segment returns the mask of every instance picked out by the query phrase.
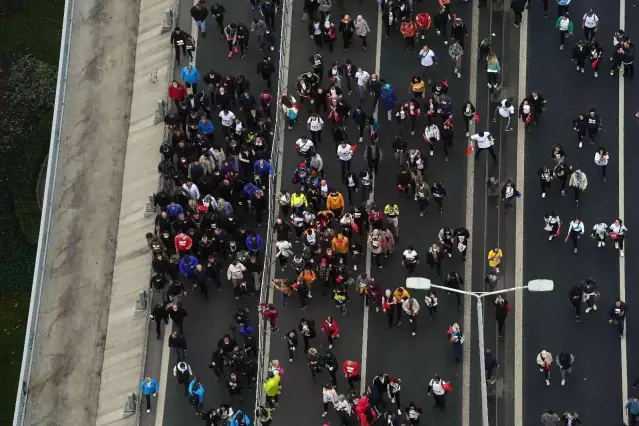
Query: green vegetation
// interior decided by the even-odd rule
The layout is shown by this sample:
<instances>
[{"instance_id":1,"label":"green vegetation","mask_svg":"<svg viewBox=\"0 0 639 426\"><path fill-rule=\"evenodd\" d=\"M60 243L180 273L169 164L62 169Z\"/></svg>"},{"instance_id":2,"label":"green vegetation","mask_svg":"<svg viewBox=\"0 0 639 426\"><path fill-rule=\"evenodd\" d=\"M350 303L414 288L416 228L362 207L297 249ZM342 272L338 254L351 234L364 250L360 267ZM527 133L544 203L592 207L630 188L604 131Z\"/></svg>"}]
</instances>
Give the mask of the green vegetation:
<instances>
[{"instance_id":1,"label":"green vegetation","mask_svg":"<svg viewBox=\"0 0 639 426\"><path fill-rule=\"evenodd\" d=\"M0 212L0 269L4 274L0 288L0 381L0 425L11 424L20 369L40 220L40 211L36 195L37 180L48 151L58 62L64 0L0 0L0 126L3 130L0 134L0 184L4 190Z\"/></svg>"}]
</instances>

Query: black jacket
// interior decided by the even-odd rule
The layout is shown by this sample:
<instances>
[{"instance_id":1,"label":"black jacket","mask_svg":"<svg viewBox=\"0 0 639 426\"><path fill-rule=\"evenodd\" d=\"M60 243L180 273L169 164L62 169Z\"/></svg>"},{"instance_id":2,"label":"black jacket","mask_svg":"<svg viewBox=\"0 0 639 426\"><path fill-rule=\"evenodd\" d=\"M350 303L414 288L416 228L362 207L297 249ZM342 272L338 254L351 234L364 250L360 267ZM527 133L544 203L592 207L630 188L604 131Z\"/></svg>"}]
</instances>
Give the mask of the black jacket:
<instances>
[{"instance_id":1,"label":"black jacket","mask_svg":"<svg viewBox=\"0 0 639 426\"><path fill-rule=\"evenodd\" d=\"M266 61L263 60L258 63L257 68L257 73L259 74L266 75L270 75L274 73L275 72L275 68L273 63L270 59Z\"/></svg>"},{"instance_id":2,"label":"black jacket","mask_svg":"<svg viewBox=\"0 0 639 426\"><path fill-rule=\"evenodd\" d=\"M170 334L168 342L168 346L171 348L175 347L186 351L187 349L187 343L186 339L182 336L178 335L179 336L174 337Z\"/></svg>"},{"instance_id":3,"label":"black jacket","mask_svg":"<svg viewBox=\"0 0 639 426\"><path fill-rule=\"evenodd\" d=\"M196 6L193 6L190 11L190 13L192 17L195 21L205 21L207 17L209 12L208 11L205 7L201 7L199 10Z\"/></svg>"}]
</instances>

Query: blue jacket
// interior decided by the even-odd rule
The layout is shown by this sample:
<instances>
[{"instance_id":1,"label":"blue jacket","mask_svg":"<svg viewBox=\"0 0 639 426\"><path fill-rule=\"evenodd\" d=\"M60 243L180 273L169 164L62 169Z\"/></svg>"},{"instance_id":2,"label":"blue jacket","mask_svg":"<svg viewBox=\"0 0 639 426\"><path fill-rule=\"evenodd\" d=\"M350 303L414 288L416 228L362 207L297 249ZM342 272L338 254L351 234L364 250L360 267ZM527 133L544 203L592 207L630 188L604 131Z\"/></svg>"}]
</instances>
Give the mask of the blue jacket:
<instances>
[{"instance_id":1,"label":"blue jacket","mask_svg":"<svg viewBox=\"0 0 639 426\"><path fill-rule=\"evenodd\" d=\"M396 104L396 95L394 89L389 85L387 85L382 87L380 94L380 97L386 108L390 110L394 109Z\"/></svg>"},{"instance_id":2,"label":"blue jacket","mask_svg":"<svg viewBox=\"0 0 639 426\"><path fill-rule=\"evenodd\" d=\"M195 273L195 269L199 262L195 256L185 255L180 259L179 266L179 272L183 275L189 276Z\"/></svg>"},{"instance_id":3,"label":"blue jacket","mask_svg":"<svg viewBox=\"0 0 639 426\"><path fill-rule=\"evenodd\" d=\"M229 426L237 426L239 425L238 418L243 418L244 422L244 424L248 426L249 425L251 424L250 418L240 410L239 409L232 417L229 422Z\"/></svg>"},{"instance_id":4,"label":"blue jacket","mask_svg":"<svg viewBox=\"0 0 639 426\"><path fill-rule=\"evenodd\" d=\"M180 214L183 213L183 209L181 205L177 204L171 205L170 204L166 207L167 215L170 217L176 217Z\"/></svg>"},{"instance_id":5,"label":"blue jacket","mask_svg":"<svg viewBox=\"0 0 639 426\"><path fill-rule=\"evenodd\" d=\"M253 232L246 237L245 241L246 247L247 247L249 251L257 251L261 250L263 243L262 239L260 235L254 232ZM255 240L252 239L253 236L256 236Z\"/></svg>"},{"instance_id":6,"label":"blue jacket","mask_svg":"<svg viewBox=\"0 0 639 426\"><path fill-rule=\"evenodd\" d=\"M203 401L204 387L200 384L196 390L193 389L196 382L195 378L190 382L188 390L190 396L197 396L200 404L203 404Z\"/></svg>"},{"instance_id":7,"label":"blue jacket","mask_svg":"<svg viewBox=\"0 0 639 426\"><path fill-rule=\"evenodd\" d=\"M187 66L186 66L182 69L181 74L181 79L187 83L191 84L195 84L199 82L200 78L200 75L198 70L193 66L192 67L190 71Z\"/></svg>"},{"instance_id":8,"label":"blue jacket","mask_svg":"<svg viewBox=\"0 0 639 426\"><path fill-rule=\"evenodd\" d=\"M229 162L228 165L226 165L222 164L220 167L220 171L222 175L225 175L230 172L237 172L237 168L236 167L235 162Z\"/></svg>"},{"instance_id":9,"label":"blue jacket","mask_svg":"<svg viewBox=\"0 0 639 426\"><path fill-rule=\"evenodd\" d=\"M147 384L145 380L142 381L140 385L140 391L145 395L151 395L158 392L159 390L159 386L157 382L153 379Z\"/></svg>"},{"instance_id":10,"label":"blue jacket","mask_svg":"<svg viewBox=\"0 0 639 426\"><path fill-rule=\"evenodd\" d=\"M254 173L263 176L267 174L272 175L274 174L274 170L272 166L268 161L264 160L257 160L254 164ZM260 161L263 161L263 165L261 167L260 165Z\"/></svg>"},{"instance_id":11,"label":"blue jacket","mask_svg":"<svg viewBox=\"0 0 639 426\"><path fill-rule=\"evenodd\" d=\"M207 136L212 134L215 130L215 128L211 120L207 120L207 121L208 122L204 123L200 120L198 123L198 131L203 134L207 135Z\"/></svg>"},{"instance_id":12,"label":"blue jacket","mask_svg":"<svg viewBox=\"0 0 639 426\"><path fill-rule=\"evenodd\" d=\"M360 125L361 125L365 124L365 121L367 117L366 113L362 110L355 109L352 113L352 118L354 123Z\"/></svg>"},{"instance_id":13,"label":"blue jacket","mask_svg":"<svg viewBox=\"0 0 639 426\"><path fill-rule=\"evenodd\" d=\"M255 193L261 189L252 183L248 183L244 185L243 190L244 193L247 199L251 200L255 197Z\"/></svg>"}]
</instances>

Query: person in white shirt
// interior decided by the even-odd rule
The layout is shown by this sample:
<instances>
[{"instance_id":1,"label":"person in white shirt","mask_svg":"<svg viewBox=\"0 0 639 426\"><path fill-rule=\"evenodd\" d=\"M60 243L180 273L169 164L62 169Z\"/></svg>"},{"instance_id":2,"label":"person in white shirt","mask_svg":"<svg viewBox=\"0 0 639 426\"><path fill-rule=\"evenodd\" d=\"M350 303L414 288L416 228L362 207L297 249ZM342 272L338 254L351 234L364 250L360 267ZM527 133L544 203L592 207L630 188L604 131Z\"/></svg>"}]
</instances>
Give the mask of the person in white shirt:
<instances>
[{"instance_id":1,"label":"person in white shirt","mask_svg":"<svg viewBox=\"0 0 639 426\"><path fill-rule=\"evenodd\" d=\"M588 9L590 10L584 15L582 22L582 27L584 30L584 38L587 42L594 39L597 31L598 30L599 20L598 16L594 13L592 9Z\"/></svg>"},{"instance_id":2,"label":"person in white shirt","mask_svg":"<svg viewBox=\"0 0 639 426\"><path fill-rule=\"evenodd\" d=\"M511 116L515 113L515 109L512 103L513 98L509 98L501 101L494 111L493 122L497 122L497 115L498 115L507 120L505 131L512 131L513 129L511 126Z\"/></svg>"},{"instance_id":3,"label":"person in white shirt","mask_svg":"<svg viewBox=\"0 0 639 426\"><path fill-rule=\"evenodd\" d=\"M624 244L625 234L627 230L621 219L615 219L615 221L611 224L609 228L610 230L610 234L611 238L615 241L615 249L619 250L620 256L624 257Z\"/></svg>"},{"instance_id":4,"label":"person in white shirt","mask_svg":"<svg viewBox=\"0 0 639 426\"><path fill-rule=\"evenodd\" d=\"M313 113L307 121L307 127L311 134L311 138L312 142L315 146L319 146L321 142L321 133L324 126L324 122L320 116L316 113Z\"/></svg>"},{"instance_id":5,"label":"person in white shirt","mask_svg":"<svg viewBox=\"0 0 639 426\"><path fill-rule=\"evenodd\" d=\"M231 138L234 133L234 126L236 117L234 113L225 108L219 113L219 117L222 125L223 131L227 140Z\"/></svg>"},{"instance_id":6,"label":"person in white shirt","mask_svg":"<svg viewBox=\"0 0 639 426\"><path fill-rule=\"evenodd\" d=\"M435 314L437 313L438 307L438 301L437 296L435 291L431 289L425 298L425 303L429 311L429 319L432 319Z\"/></svg>"},{"instance_id":7,"label":"person in white shirt","mask_svg":"<svg viewBox=\"0 0 639 426\"><path fill-rule=\"evenodd\" d=\"M183 184L182 188L188 193L190 198L195 200L199 200L200 196L200 192L197 186L191 180L187 180L186 183Z\"/></svg>"},{"instance_id":8,"label":"person in white shirt","mask_svg":"<svg viewBox=\"0 0 639 426\"><path fill-rule=\"evenodd\" d=\"M432 391L436 407L440 408L441 410L445 410L446 405L445 400L445 396L447 392L444 388L446 383L438 375L434 375L436 376L428 383L427 393L429 397Z\"/></svg>"},{"instance_id":9,"label":"person in white shirt","mask_svg":"<svg viewBox=\"0 0 639 426\"><path fill-rule=\"evenodd\" d=\"M585 224L577 217L572 221L571 221L568 227L568 231L565 240L566 243L570 237L573 243L573 253L578 255L578 244L579 240L585 231Z\"/></svg>"},{"instance_id":10,"label":"person in white shirt","mask_svg":"<svg viewBox=\"0 0 639 426\"><path fill-rule=\"evenodd\" d=\"M597 223L593 227L591 237L596 240L598 244L598 248L605 247L605 238L608 232L608 225L597 218Z\"/></svg>"},{"instance_id":11,"label":"person in white shirt","mask_svg":"<svg viewBox=\"0 0 639 426\"><path fill-rule=\"evenodd\" d=\"M609 155L606 149L601 146L595 154L594 161L599 168L601 172L602 182L606 182L606 174L607 166L609 159Z\"/></svg>"},{"instance_id":12,"label":"person in white shirt","mask_svg":"<svg viewBox=\"0 0 639 426\"><path fill-rule=\"evenodd\" d=\"M424 133L423 137L424 141L428 142L430 147L430 155L433 156L434 154L434 148L436 144L440 141L440 134L439 127L435 124L426 127Z\"/></svg>"},{"instance_id":13,"label":"person in white shirt","mask_svg":"<svg viewBox=\"0 0 639 426\"><path fill-rule=\"evenodd\" d=\"M422 80L427 81L428 85L430 86L432 82L430 75L429 70L436 68L438 58L434 52L433 52L426 44L419 53L421 65L422 65Z\"/></svg>"},{"instance_id":14,"label":"person in white shirt","mask_svg":"<svg viewBox=\"0 0 639 426\"><path fill-rule=\"evenodd\" d=\"M363 101L366 90L367 84L370 77L369 73L361 68L359 68L355 74L355 78L357 79L358 93L359 91L360 101Z\"/></svg>"},{"instance_id":15,"label":"person in white shirt","mask_svg":"<svg viewBox=\"0 0 639 426\"><path fill-rule=\"evenodd\" d=\"M558 235L560 229L561 223L560 217L553 212L549 213L546 213L544 217L545 224L544 229L548 233L549 237L548 240L551 241Z\"/></svg>"},{"instance_id":16,"label":"person in white shirt","mask_svg":"<svg viewBox=\"0 0 639 426\"><path fill-rule=\"evenodd\" d=\"M403 258L402 263L405 267L409 276L413 276L416 267L419 262L418 255L412 246L408 246L406 250L403 253Z\"/></svg>"},{"instance_id":17,"label":"person in white shirt","mask_svg":"<svg viewBox=\"0 0 639 426\"><path fill-rule=\"evenodd\" d=\"M495 164L497 164L498 160L495 152L493 147L494 145L494 140L489 132L480 132L470 137L471 141L469 142L472 144L476 143L475 154L475 160L479 161L480 157L480 153L484 150L488 150L493 158Z\"/></svg>"},{"instance_id":18,"label":"person in white shirt","mask_svg":"<svg viewBox=\"0 0 639 426\"><path fill-rule=\"evenodd\" d=\"M340 161L341 167L342 181L345 181L347 173L351 171L351 162L353 155L352 146L345 141L342 141L340 145L337 148L337 155Z\"/></svg>"},{"instance_id":19,"label":"person in white shirt","mask_svg":"<svg viewBox=\"0 0 639 426\"><path fill-rule=\"evenodd\" d=\"M305 136L303 136L296 141L296 145L299 155L307 159L307 164L310 160L310 156L314 153L315 149L314 143Z\"/></svg>"}]
</instances>

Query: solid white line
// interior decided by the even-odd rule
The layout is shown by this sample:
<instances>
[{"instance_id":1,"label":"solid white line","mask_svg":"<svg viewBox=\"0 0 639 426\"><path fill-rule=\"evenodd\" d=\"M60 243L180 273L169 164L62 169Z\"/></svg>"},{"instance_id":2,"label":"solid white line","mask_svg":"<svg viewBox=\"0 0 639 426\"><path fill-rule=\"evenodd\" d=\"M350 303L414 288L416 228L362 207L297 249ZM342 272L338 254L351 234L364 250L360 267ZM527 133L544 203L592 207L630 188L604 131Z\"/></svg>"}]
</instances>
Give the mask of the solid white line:
<instances>
[{"instance_id":1,"label":"solid white line","mask_svg":"<svg viewBox=\"0 0 639 426\"><path fill-rule=\"evenodd\" d=\"M361 372L360 391L362 394L366 391L367 385L366 378L369 322L369 308L364 307L363 319L362 336ZM379 79L380 70L381 66L382 16L381 10L378 10L376 41L375 72ZM372 256L370 248L366 242L367 249L366 252L366 272L368 276L371 276L371 264ZM371 191L369 195L369 202L374 200L375 185L376 179L373 179ZM373 116L377 121L379 107L376 107Z\"/></svg>"},{"instance_id":2,"label":"solid white line","mask_svg":"<svg viewBox=\"0 0 639 426\"><path fill-rule=\"evenodd\" d=\"M472 292L472 283L473 237L474 189L475 166L474 155L470 154L467 159L466 194L465 217L466 228L471 235L467 247L468 256L464 267L465 291ZM477 92L478 52L475 47L479 45L479 20L480 10L477 0L472 5L471 39L470 60L469 83L469 100L477 107ZM470 422L471 358L471 339L467 338L463 346L463 366L462 379L463 383L462 404L462 426L469 426ZM472 318L472 296L464 296L464 312L463 331L467 336L471 336ZM488 113L485 120L489 119Z\"/></svg>"},{"instance_id":3,"label":"solid white line","mask_svg":"<svg viewBox=\"0 0 639 426\"><path fill-rule=\"evenodd\" d=\"M514 333L515 349L514 384L515 388L514 397L514 425L523 425L523 345L519 343L523 341L523 311L524 307L523 290L516 290L515 297L514 321L515 327ZM516 228L515 269L515 286L519 287L524 285L523 269L524 265L524 249L523 245L524 237L524 208L525 196L518 200L515 210ZM526 95L527 69L528 13L523 18L520 26L519 75L518 99L524 99ZM519 125L517 129L517 171L516 184L523 191L525 187L525 126Z\"/></svg>"},{"instance_id":4,"label":"solid white line","mask_svg":"<svg viewBox=\"0 0 639 426\"><path fill-rule=\"evenodd\" d=\"M169 337L172 329L173 323L171 320L164 328L164 336L162 349L161 366L160 374L158 384L159 382L159 389L157 401L157 408L155 418L155 426L162 426L164 421L164 416L168 375L170 356L170 349L168 343ZM145 406L141 399L138 403L140 413L145 407Z\"/></svg>"},{"instance_id":5,"label":"solid white line","mask_svg":"<svg viewBox=\"0 0 639 426\"><path fill-rule=\"evenodd\" d=\"M624 165L625 133L624 123L625 113L624 109L625 99L625 81L623 76L619 75L618 122L619 136L618 175L619 183L618 187L619 218L625 219L625 170ZM626 320L624 336L621 340L621 355L622 399L622 413L625 424L629 423L626 414L625 405L628 400L628 371L627 348L627 341L628 325ZM626 301L626 287L625 258L620 256L619 259L620 277L619 282L619 296L621 300ZM620 0L620 24L619 28L625 28L626 13L626 7L625 0Z\"/></svg>"}]
</instances>

